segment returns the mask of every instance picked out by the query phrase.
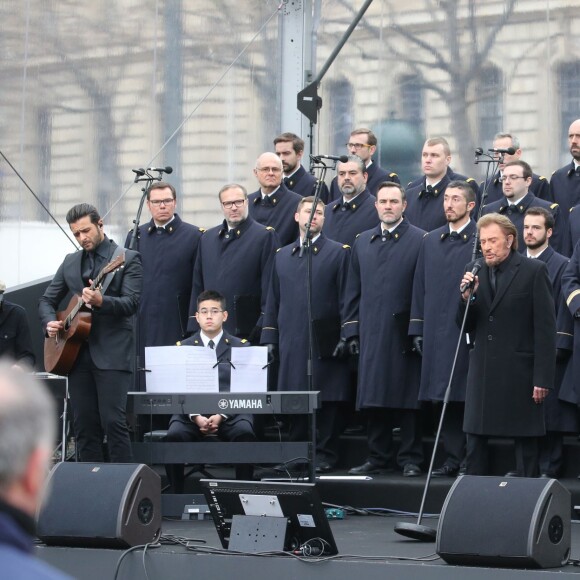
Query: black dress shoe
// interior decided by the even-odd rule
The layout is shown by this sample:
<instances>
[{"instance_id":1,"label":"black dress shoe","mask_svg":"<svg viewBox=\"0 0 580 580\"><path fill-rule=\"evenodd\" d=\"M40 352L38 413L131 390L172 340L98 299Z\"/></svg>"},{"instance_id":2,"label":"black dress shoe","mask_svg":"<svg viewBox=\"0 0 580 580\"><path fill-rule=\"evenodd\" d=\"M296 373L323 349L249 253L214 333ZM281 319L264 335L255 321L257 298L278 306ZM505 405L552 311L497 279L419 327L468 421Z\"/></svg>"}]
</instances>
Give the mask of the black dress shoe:
<instances>
[{"instance_id":1,"label":"black dress shoe","mask_svg":"<svg viewBox=\"0 0 580 580\"><path fill-rule=\"evenodd\" d=\"M349 475L362 475L377 474L385 472L389 470L385 467L378 466L368 461L361 465L351 468L348 472Z\"/></svg>"},{"instance_id":2,"label":"black dress shoe","mask_svg":"<svg viewBox=\"0 0 580 580\"><path fill-rule=\"evenodd\" d=\"M318 473L329 473L333 471L334 471L334 467L327 462L325 461L321 461L319 462L318 462L315 468L315 472Z\"/></svg>"},{"instance_id":3,"label":"black dress shoe","mask_svg":"<svg viewBox=\"0 0 580 580\"><path fill-rule=\"evenodd\" d=\"M413 477L418 476L422 474L422 472L419 466L415 465L416 464L409 463L404 466L403 471L403 476L408 477Z\"/></svg>"},{"instance_id":4,"label":"black dress shoe","mask_svg":"<svg viewBox=\"0 0 580 580\"><path fill-rule=\"evenodd\" d=\"M443 464L440 468L433 470L432 477L453 477L457 476L459 472L459 468L452 467L447 464Z\"/></svg>"}]
</instances>

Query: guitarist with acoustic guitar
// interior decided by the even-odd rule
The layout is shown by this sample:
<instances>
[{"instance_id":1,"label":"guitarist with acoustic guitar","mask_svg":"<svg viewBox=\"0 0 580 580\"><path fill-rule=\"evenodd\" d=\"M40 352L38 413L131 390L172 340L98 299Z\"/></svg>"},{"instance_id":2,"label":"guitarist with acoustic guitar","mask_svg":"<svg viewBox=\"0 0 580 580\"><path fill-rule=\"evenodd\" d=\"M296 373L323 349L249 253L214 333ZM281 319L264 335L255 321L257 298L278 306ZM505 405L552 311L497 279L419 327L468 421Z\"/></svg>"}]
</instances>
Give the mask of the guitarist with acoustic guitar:
<instances>
[{"instance_id":1,"label":"guitarist with acoustic guitar","mask_svg":"<svg viewBox=\"0 0 580 580\"><path fill-rule=\"evenodd\" d=\"M67 255L39 302L39 314L45 333L45 367L47 371L68 375L68 384L73 416L74 431L80 462L104 462L103 440L106 435L109 460L113 462L132 462L132 454L126 419L126 407L127 393L132 385L134 344L133 317L138 311L142 282L142 267L140 253L121 248L104 234L103 221L95 207L87 203L80 203L71 208L66 215L67 224L83 250ZM62 301L72 295L67 308L61 312L56 312Z\"/></svg>"}]
</instances>

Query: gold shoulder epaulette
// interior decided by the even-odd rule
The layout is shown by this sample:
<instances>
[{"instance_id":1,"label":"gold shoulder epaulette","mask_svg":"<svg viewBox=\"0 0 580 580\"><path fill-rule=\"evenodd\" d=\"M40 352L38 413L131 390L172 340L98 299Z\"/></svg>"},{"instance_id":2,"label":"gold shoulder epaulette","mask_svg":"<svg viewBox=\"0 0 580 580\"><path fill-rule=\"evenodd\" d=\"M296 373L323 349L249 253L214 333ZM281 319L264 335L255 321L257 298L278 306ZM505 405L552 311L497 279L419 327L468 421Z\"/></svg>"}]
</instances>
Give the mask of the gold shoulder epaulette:
<instances>
[{"instance_id":1,"label":"gold shoulder epaulette","mask_svg":"<svg viewBox=\"0 0 580 580\"><path fill-rule=\"evenodd\" d=\"M201 233L205 233L206 231L206 229L201 227L198 228Z\"/></svg>"},{"instance_id":2,"label":"gold shoulder epaulette","mask_svg":"<svg viewBox=\"0 0 580 580\"><path fill-rule=\"evenodd\" d=\"M266 226L266 229L270 231L276 231L274 230L276 229L271 226Z\"/></svg>"},{"instance_id":3,"label":"gold shoulder epaulette","mask_svg":"<svg viewBox=\"0 0 580 580\"><path fill-rule=\"evenodd\" d=\"M342 247L344 248L342 249L350 249L350 246L346 244L345 243Z\"/></svg>"},{"instance_id":4,"label":"gold shoulder epaulette","mask_svg":"<svg viewBox=\"0 0 580 580\"><path fill-rule=\"evenodd\" d=\"M248 342L247 339L241 339L242 344L243 343L247 343Z\"/></svg>"},{"instance_id":5,"label":"gold shoulder epaulette","mask_svg":"<svg viewBox=\"0 0 580 580\"><path fill-rule=\"evenodd\" d=\"M554 203L550 205L550 209L554 209L558 207L559 205L558 203Z\"/></svg>"},{"instance_id":6,"label":"gold shoulder epaulette","mask_svg":"<svg viewBox=\"0 0 580 580\"><path fill-rule=\"evenodd\" d=\"M176 346L181 346L181 344L182 346L181 341L177 341L176 344Z\"/></svg>"},{"instance_id":7,"label":"gold shoulder epaulette","mask_svg":"<svg viewBox=\"0 0 580 580\"><path fill-rule=\"evenodd\" d=\"M544 176L539 176L539 180L546 180L546 177Z\"/></svg>"}]
</instances>

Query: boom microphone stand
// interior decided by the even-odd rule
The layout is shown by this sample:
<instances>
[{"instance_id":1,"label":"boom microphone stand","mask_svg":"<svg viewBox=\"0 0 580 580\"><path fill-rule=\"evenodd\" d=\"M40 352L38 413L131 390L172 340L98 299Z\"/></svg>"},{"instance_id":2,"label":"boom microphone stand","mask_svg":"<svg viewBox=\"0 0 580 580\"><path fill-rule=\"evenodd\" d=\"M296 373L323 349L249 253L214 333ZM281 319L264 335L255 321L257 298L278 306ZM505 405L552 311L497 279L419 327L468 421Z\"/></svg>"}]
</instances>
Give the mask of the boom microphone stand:
<instances>
[{"instance_id":1,"label":"boom microphone stand","mask_svg":"<svg viewBox=\"0 0 580 580\"><path fill-rule=\"evenodd\" d=\"M460 330L449 379L444 396L438 427L431 456L418 517L417 523L398 522L394 528L395 532L406 537L420 541L432 542L436 540L437 530L421 524L427 495L432 475L435 458L450 396L452 382L460 349L467 317L473 294L473 287L472 285L467 303ZM479 220L486 200L489 181L490 168L494 170L490 174L494 175L502 158L496 159L489 155L484 154L482 149L478 148L475 152L476 157L475 164L487 162L488 166L484 188L480 201L477 219ZM472 261L478 257L479 249L479 234L476 228L472 257ZM477 271L482 266L476 263ZM481 155L488 159L480 159Z\"/></svg>"},{"instance_id":2,"label":"boom microphone stand","mask_svg":"<svg viewBox=\"0 0 580 580\"><path fill-rule=\"evenodd\" d=\"M328 167L320 158L311 155L311 170L320 169L320 176L316 184L314 192L314 198L309 218L305 227L305 234L299 252L299 257L303 256L305 249L307 264L306 284L307 302L308 332L307 386L309 392L314 390L313 381L314 335L312 293L312 250L311 252L312 239L311 230L313 218L318 204L322 187ZM315 481L315 464L316 452L315 445L313 445L312 454L312 460L310 464L309 474L311 483ZM310 439L315 442L316 421L314 413L310 422ZM334 161L334 169L336 166L337 161Z\"/></svg>"}]
</instances>

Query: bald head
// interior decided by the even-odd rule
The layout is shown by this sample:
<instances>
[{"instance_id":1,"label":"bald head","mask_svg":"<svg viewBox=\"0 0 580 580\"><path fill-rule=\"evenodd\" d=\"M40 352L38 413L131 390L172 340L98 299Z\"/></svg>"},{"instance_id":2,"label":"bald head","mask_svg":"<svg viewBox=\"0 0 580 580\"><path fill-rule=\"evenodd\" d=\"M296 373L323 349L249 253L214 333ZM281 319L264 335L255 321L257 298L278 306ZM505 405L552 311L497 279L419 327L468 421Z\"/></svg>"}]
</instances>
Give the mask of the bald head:
<instances>
[{"instance_id":1,"label":"bald head","mask_svg":"<svg viewBox=\"0 0 580 580\"><path fill-rule=\"evenodd\" d=\"M568 134L568 137L570 152L572 156L576 161L580 163L580 119L576 119L570 126Z\"/></svg>"},{"instance_id":2,"label":"bald head","mask_svg":"<svg viewBox=\"0 0 580 580\"><path fill-rule=\"evenodd\" d=\"M276 153L266 152L259 156L256 162L254 173L260 185L260 187L263 193L268 194L273 192L279 187L282 180L282 173L283 167L282 162Z\"/></svg>"}]
</instances>

